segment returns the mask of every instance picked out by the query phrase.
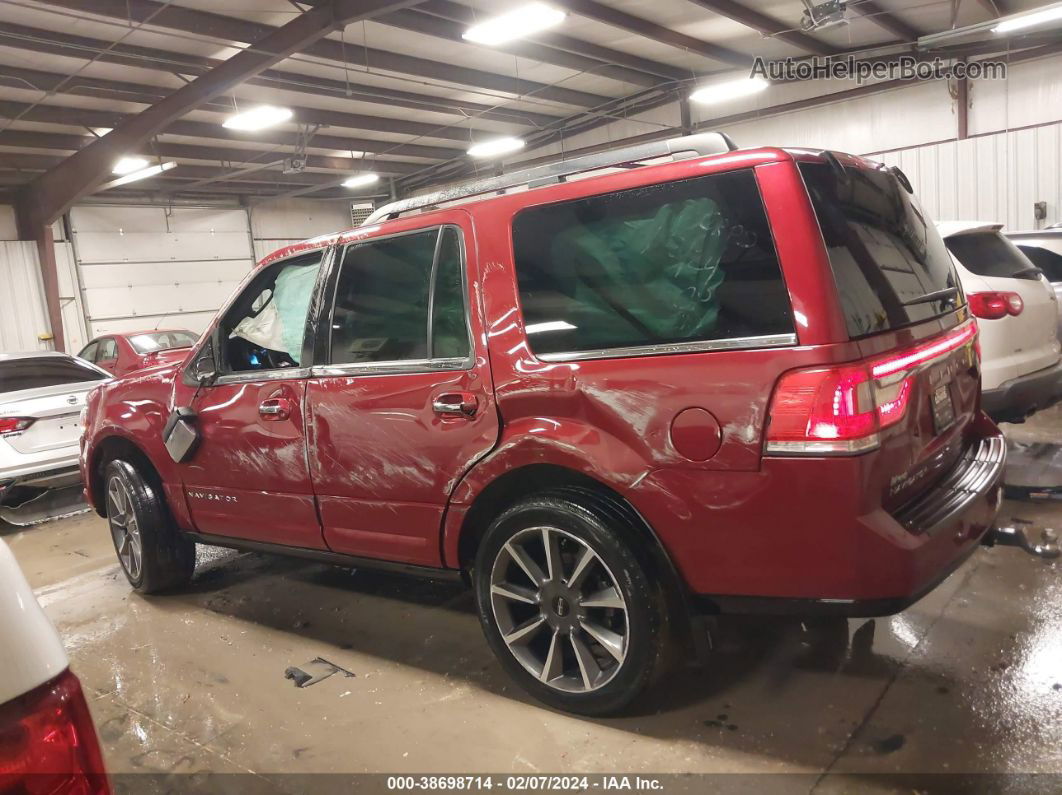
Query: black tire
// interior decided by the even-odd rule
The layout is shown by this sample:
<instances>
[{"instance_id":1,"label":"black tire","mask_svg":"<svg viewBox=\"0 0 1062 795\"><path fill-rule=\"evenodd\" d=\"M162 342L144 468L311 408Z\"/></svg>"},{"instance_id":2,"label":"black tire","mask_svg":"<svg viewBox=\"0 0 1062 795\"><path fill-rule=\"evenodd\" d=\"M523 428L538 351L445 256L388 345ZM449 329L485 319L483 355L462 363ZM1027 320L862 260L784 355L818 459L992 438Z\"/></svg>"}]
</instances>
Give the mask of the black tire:
<instances>
[{"instance_id":1,"label":"black tire","mask_svg":"<svg viewBox=\"0 0 1062 795\"><path fill-rule=\"evenodd\" d=\"M587 715L604 715L622 711L644 691L661 667L666 647L665 595L643 562L650 560L644 541L624 510L610 499L578 489L558 489L524 499L501 514L488 526L477 551L473 574L478 612L487 640L507 673L533 697L557 709ZM561 561L559 582L545 573L550 564L543 539L537 573L543 575L537 588L512 551L514 545L522 550L521 558L535 557L535 534L549 529L542 538L555 538L554 559ZM501 595L492 586L510 591L520 574L522 568L529 588L535 592L533 602ZM603 621L612 640L621 635L623 654L621 659L598 639ZM603 607L592 604L605 592L619 592L623 607ZM588 548L596 557L580 580L576 561ZM514 634L537 622L541 625L526 644L512 641ZM597 666L596 675L588 675L585 654L589 649ZM572 582L577 592L567 589L561 597L552 588L568 587ZM561 655L559 664L554 658L554 642ZM513 618L518 607L527 618ZM588 625L597 635L585 630Z\"/></svg>"},{"instance_id":2,"label":"black tire","mask_svg":"<svg viewBox=\"0 0 1062 795\"><path fill-rule=\"evenodd\" d=\"M182 586L190 580L194 572L196 557L196 544L175 527L158 487L143 476L134 465L127 461L116 458L107 465L104 475L104 496L108 521L119 562L129 582L136 591L149 594ZM129 555L129 547L123 547L123 540L131 543L129 527L135 527L140 547L139 563ZM122 511L123 503L128 500L128 514Z\"/></svg>"}]
</instances>

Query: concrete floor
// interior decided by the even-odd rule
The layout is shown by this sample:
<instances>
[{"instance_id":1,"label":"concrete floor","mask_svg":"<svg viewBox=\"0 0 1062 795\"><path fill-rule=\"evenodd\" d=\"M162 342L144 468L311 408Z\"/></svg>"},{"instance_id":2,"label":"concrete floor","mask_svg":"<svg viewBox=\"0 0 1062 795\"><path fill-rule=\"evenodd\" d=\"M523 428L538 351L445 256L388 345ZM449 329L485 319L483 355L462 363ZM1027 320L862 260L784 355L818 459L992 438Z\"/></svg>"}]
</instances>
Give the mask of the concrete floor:
<instances>
[{"instance_id":1,"label":"concrete floor","mask_svg":"<svg viewBox=\"0 0 1062 795\"><path fill-rule=\"evenodd\" d=\"M937 590L901 616L834 624L834 632L807 633L795 623L731 618L721 623L717 651L708 669L680 669L656 689L652 710L632 717L588 721L536 706L504 676L481 635L469 593L454 586L201 547L196 578L189 589L177 595L145 598L131 592L118 568L104 520L87 514L26 529L0 528L60 633L88 694L112 773L253 773L249 790L301 789L275 773L454 772L791 773L770 779L780 791L849 790L851 774L878 774L859 788L886 789L914 787L902 774L957 773L1052 773L1062 780L1062 569L1009 549L982 550ZM349 671L299 690L284 675L286 669L321 657ZM1006 503L1002 514L1062 528L1062 503Z\"/></svg>"}]
</instances>

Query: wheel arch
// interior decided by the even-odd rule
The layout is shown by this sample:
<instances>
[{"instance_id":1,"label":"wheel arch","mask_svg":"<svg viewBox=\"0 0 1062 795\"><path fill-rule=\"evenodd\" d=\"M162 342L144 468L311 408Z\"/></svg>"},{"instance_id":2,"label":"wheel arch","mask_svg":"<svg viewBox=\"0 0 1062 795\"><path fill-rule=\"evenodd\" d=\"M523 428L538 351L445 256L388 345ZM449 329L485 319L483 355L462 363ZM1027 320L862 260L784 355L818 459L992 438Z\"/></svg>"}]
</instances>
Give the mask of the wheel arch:
<instances>
[{"instance_id":1,"label":"wheel arch","mask_svg":"<svg viewBox=\"0 0 1062 795\"><path fill-rule=\"evenodd\" d=\"M483 534L494 519L522 497L548 491L567 491L600 507L607 504L613 512L619 511L624 519L634 528L649 554L650 574L658 578L669 594L686 605L687 588L664 545L650 524L620 492L593 476L566 466L548 463L535 463L510 469L485 485L468 506L451 506L447 520L448 560L468 576Z\"/></svg>"},{"instance_id":2,"label":"wheel arch","mask_svg":"<svg viewBox=\"0 0 1062 795\"><path fill-rule=\"evenodd\" d=\"M162 477L149 456L139 445L125 436L113 434L103 438L96 443L92 452L92 457L86 470L89 480L85 485L90 494L92 504L97 514L105 517L106 509L104 496L105 484L104 474L108 464L115 459L127 460L138 468L157 492L165 505L166 496Z\"/></svg>"}]
</instances>

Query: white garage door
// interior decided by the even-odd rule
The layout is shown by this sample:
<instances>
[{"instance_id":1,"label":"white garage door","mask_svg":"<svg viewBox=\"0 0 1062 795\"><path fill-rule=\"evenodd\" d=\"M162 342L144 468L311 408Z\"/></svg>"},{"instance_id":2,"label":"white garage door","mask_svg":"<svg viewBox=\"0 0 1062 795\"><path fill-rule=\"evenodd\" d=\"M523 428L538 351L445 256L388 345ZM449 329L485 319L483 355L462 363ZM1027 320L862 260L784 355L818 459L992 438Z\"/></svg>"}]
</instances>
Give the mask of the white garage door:
<instances>
[{"instance_id":1,"label":"white garage door","mask_svg":"<svg viewBox=\"0 0 1062 795\"><path fill-rule=\"evenodd\" d=\"M71 226L90 335L157 328L186 328L200 333L253 265L247 215L243 210L184 208L78 206L70 211Z\"/></svg>"}]
</instances>

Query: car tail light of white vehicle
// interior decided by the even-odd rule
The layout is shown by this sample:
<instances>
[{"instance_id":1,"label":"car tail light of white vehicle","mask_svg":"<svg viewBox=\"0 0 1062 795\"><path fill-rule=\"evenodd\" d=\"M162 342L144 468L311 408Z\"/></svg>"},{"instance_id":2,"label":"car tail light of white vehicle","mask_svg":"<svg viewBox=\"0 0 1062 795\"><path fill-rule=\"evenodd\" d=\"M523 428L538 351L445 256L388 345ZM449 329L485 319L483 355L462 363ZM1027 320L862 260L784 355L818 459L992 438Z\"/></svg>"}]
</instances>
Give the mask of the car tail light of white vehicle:
<instances>
[{"instance_id":1,"label":"car tail light of white vehicle","mask_svg":"<svg viewBox=\"0 0 1062 795\"><path fill-rule=\"evenodd\" d=\"M974 316L984 319L1001 319L1007 316L1019 316L1024 308L1024 302L1021 296L1016 292L998 291L973 292L967 296L970 310Z\"/></svg>"},{"instance_id":2,"label":"car tail light of white vehicle","mask_svg":"<svg viewBox=\"0 0 1062 795\"><path fill-rule=\"evenodd\" d=\"M79 682L74 674L67 670L56 678L13 700L0 706L0 792L15 792L36 795L40 793L71 795L109 795L110 790L95 729Z\"/></svg>"},{"instance_id":3,"label":"car tail light of white vehicle","mask_svg":"<svg viewBox=\"0 0 1062 795\"><path fill-rule=\"evenodd\" d=\"M35 418L29 417L0 417L0 436L20 432L26 429L35 422Z\"/></svg>"},{"instance_id":4,"label":"car tail light of white vehicle","mask_svg":"<svg viewBox=\"0 0 1062 795\"><path fill-rule=\"evenodd\" d=\"M977 340L977 326L970 322L938 338L902 351L858 363L795 370L781 375L771 402L766 447L767 454L786 455L858 454L876 448L879 443L879 432L901 420L906 412L917 369Z\"/></svg>"}]
</instances>

